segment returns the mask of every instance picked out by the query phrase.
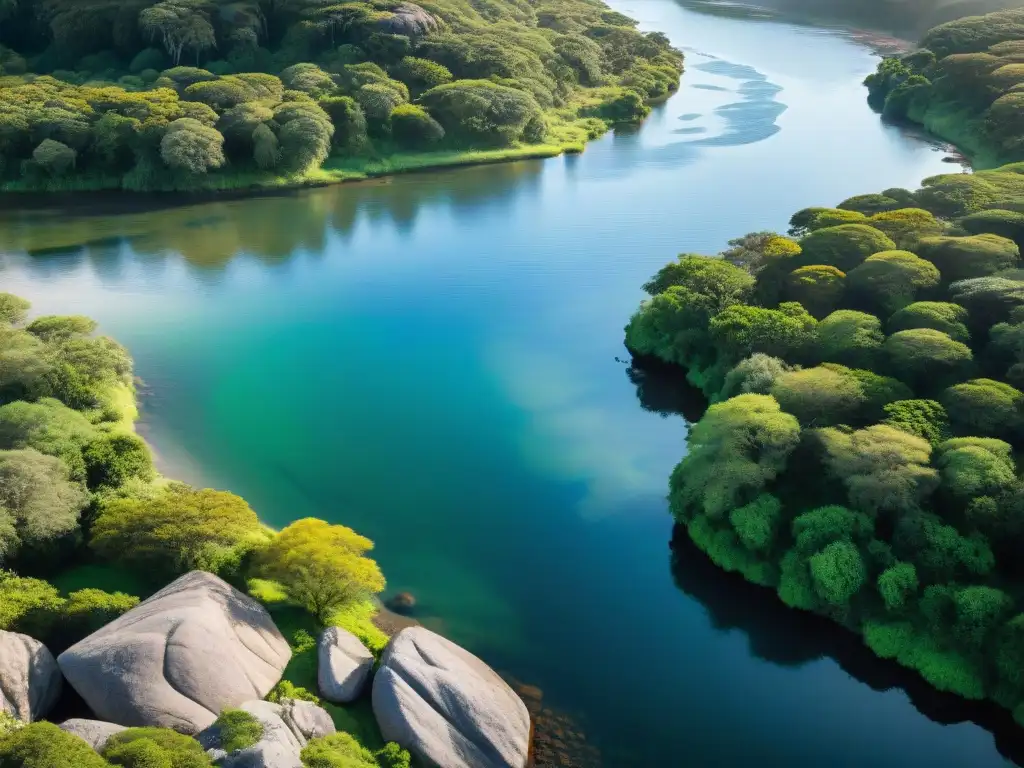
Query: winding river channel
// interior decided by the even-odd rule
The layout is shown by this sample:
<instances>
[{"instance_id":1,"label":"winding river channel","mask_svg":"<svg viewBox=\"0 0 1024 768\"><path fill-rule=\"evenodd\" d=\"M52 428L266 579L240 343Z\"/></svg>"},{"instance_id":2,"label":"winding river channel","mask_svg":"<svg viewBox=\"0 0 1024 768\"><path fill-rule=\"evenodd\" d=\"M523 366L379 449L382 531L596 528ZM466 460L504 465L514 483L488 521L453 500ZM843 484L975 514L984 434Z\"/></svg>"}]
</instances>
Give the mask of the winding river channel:
<instances>
[{"instance_id":1,"label":"winding river channel","mask_svg":"<svg viewBox=\"0 0 1024 768\"><path fill-rule=\"evenodd\" d=\"M792 211L954 170L934 145L885 125L866 106L861 81L877 60L871 51L837 32L774 22L701 15L670 0L610 0L614 7L669 35L688 54L683 86L639 131L606 136L578 156L403 177L283 196L163 208L93 197L74 206L18 211L11 197L0 203L0 286L30 298L39 312L88 313L132 350L144 388L142 427L169 475L242 494L274 526L311 515L345 523L373 538L392 592L408 590L418 598L417 617L485 658L493 667L542 690L544 706L570 715L607 766L1008 766L983 715L924 689L837 629L784 609L769 596L726 576L689 549L670 557L671 524L664 499L668 474L685 450L686 419L694 406L653 379L638 384L623 361L622 327L639 301L644 280L679 251L716 252L730 238L755 229L783 229Z\"/></svg>"}]
</instances>

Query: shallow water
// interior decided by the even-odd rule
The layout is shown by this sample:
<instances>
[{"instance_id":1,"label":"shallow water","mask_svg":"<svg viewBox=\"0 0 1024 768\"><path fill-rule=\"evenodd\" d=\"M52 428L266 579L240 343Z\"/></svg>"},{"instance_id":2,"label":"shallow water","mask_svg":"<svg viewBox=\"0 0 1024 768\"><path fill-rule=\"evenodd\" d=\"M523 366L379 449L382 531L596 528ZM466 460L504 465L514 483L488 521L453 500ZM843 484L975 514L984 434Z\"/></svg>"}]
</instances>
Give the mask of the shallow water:
<instances>
[{"instance_id":1,"label":"shallow water","mask_svg":"<svg viewBox=\"0 0 1024 768\"><path fill-rule=\"evenodd\" d=\"M420 619L480 654L495 667L544 690L544 704L573 714L608 766L907 766L1003 766L990 732L970 723L942 725L977 713L915 689L924 716L900 686L909 680L827 625L796 616L683 549L670 561L671 524L663 497L669 472L686 448L679 390L657 380L644 381L642 407L621 346L622 327L641 298L640 285L677 251L718 251L728 239L754 229L782 229L793 210L891 186L913 186L925 176L950 170L934 147L882 124L866 106L860 82L877 61L869 51L835 33L774 23L698 15L666 0L612 0L612 6L667 34L689 54L682 89L639 130L608 136L579 156L412 176L285 196L150 210L97 196L72 208L0 212L1 286L31 298L39 311L88 313L131 348L144 383L144 428L169 474L241 493L274 526L311 514L350 525L374 539L391 591L414 592Z\"/></svg>"}]
</instances>

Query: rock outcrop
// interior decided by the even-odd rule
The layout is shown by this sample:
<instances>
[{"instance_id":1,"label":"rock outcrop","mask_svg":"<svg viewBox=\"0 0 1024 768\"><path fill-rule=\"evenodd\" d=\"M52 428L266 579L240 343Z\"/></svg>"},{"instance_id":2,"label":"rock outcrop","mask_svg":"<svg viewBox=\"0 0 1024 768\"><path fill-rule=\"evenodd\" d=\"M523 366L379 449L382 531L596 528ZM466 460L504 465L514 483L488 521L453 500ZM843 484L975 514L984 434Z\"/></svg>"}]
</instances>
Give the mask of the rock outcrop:
<instances>
[{"instance_id":1,"label":"rock outcrop","mask_svg":"<svg viewBox=\"0 0 1024 768\"><path fill-rule=\"evenodd\" d=\"M356 699L362 693L372 669L374 660L370 652L354 634L337 627L328 627L321 634L318 641L318 685L321 696L329 701L337 703L348 703Z\"/></svg>"},{"instance_id":2,"label":"rock outcrop","mask_svg":"<svg viewBox=\"0 0 1024 768\"><path fill-rule=\"evenodd\" d=\"M161 726L192 734L208 727L222 710L266 695L279 679L292 653L264 607L212 574L196 571L186 574L128 612L62 653L57 660L66 678L99 718L126 726Z\"/></svg>"},{"instance_id":3,"label":"rock outcrop","mask_svg":"<svg viewBox=\"0 0 1024 768\"><path fill-rule=\"evenodd\" d=\"M421 37L434 30L439 26L436 18L420 6L413 3L402 2L390 10L391 16L380 20L377 27L387 33L407 36L413 38Z\"/></svg>"},{"instance_id":4,"label":"rock outcrop","mask_svg":"<svg viewBox=\"0 0 1024 768\"><path fill-rule=\"evenodd\" d=\"M372 688L372 707L384 739L397 742L424 763L445 768L523 768L528 760L530 720L526 705L503 680L480 659L440 636L421 627L411 627L394 636L383 654Z\"/></svg>"},{"instance_id":5,"label":"rock outcrop","mask_svg":"<svg viewBox=\"0 0 1024 768\"><path fill-rule=\"evenodd\" d=\"M95 751L100 752L104 749L109 739L116 734L126 730L125 726L103 721L84 719L70 719L58 725L61 729L85 740Z\"/></svg>"},{"instance_id":6,"label":"rock outcrop","mask_svg":"<svg viewBox=\"0 0 1024 768\"><path fill-rule=\"evenodd\" d=\"M228 753L222 747L219 729L215 723L196 737L209 755L220 768L303 768L299 754L309 739L334 733L335 728L329 714L321 708L309 702L289 700L279 704L258 700L241 703L238 708L252 714L263 725L263 734L258 742L248 747Z\"/></svg>"},{"instance_id":7,"label":"rock outcrop","mask_svg":"<svg viewBox=\"0 0 1024 768\"><path fill-rule=\"evenodd\" d=\"M25 722L31 722L46 715L60 697L62 677L54 657L42 643L26 635L0 630L0 709Z\"/></svg>"}]
</instances>

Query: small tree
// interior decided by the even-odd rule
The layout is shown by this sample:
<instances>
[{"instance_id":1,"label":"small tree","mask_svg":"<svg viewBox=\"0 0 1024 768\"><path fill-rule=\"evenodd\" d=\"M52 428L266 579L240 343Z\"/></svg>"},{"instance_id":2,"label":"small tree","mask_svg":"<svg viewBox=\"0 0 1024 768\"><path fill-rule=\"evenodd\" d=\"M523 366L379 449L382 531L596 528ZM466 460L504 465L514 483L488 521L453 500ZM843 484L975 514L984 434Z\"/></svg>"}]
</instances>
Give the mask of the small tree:
<instances>
[{"instance_id":1,"label":"small tree","mask_svg":"<svg viewBox=\"0 0 1024 768\"><path fill-rule=\"evenodd\" d=\"M24 321L31 306L30 302L22 298L10 293L2 292L0 295L0 323L6 323L10 325L18 325Z\"/></svg>"},{"instance_id":2,"label":"small tree","mask_svg":"<svg viewBox=\"0 0 1024 768\"><path fill-rule=\"evenodd\" d=\"M421 107L411 104L401 104L394 109L391 114L391 125L392 135L395 140L406 146L416 148L423 148L439 142L444 136L444 129Z\"/></svg>"},{"instance_id":3,"label":"small tree","mask_svg":"<svg viewBox=\"0 0 1024 768\"><path fill-rule=\"evenodd\" d=\"M798 302L817 318L821 318L833 311L842 299L847 275L835 267L819 265L812 265L795 269L787 278L786 293L790 300Z\"/></svg>"},{"instance_id":4,"label":"small tree","mask_svg":"<svg viewBox=\"0 0 1024 768\"><path fill-rule=\"evenodd\" d=\"M268 170L276 166L280 159L280 152L278 139L271 128L265 124L261 123L253 130L252 137L254 160L261 169Z\"/></svg>"},{"instance_id":5,"label":"small tree","mask_svg":"<svg viewBox=\"0 0 1024 768\"><path fill-rule=\"evenodd\" d=\"M260 557L259 566L261 574L282 584L292 600L306 608L320 623L325 623L333 612L347 603L383 591L385 584L383 576L375 561L363 555L374 546L370 540L343 526L329 524L321 520L307 518L293 523L282 530Z\"/></svg>"},{"instance_id":6,"label":"small tree","mask_svg":"<svg viewBox=\"0 0 1024 768\"><path fill-rule=\"evenodd\" d=\"M50 139L45 139L33 150L33 159L39 167L52 177L57 178L62 177L75 166L77 155L75 150L60 142Z\"/></svg>"},{"instance_id":7,"label":"small tree","mask_svg":"<svg viewBox=\"0 0 1024 768\"><path fill-rule=\"evenodd\" d=\"M209 170L221 167L226 161L223 151L224 137L214 128L207 126L192 118L179 118L170 124L160 144L161 157L168 167L193 175L205 174Z\"/></svg>"},{"instance_id":8,"label":"small tree","mask_svg":"<svg viewBox=\"0 0 1024 768\"><path fill-rule=\"evenodd\" d=\"M849 273L849 288L859 297L889 314L911 303L919 292L938 286L941 276L934 265L907 251L886 251L872 255Z\"/></svg>"}]
</instances>

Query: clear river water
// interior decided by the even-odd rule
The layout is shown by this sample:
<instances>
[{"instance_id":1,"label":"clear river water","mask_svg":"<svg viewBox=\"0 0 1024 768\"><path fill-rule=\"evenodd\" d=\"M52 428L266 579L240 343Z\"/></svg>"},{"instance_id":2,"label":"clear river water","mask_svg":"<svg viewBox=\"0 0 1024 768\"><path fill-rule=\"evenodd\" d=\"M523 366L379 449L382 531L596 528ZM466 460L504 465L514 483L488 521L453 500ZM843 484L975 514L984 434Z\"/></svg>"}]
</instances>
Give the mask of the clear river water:
<instances>
[{"instance_id":1,"label":"clear river water","mask_svg":"<svg viewBox=\"0 0 1024 768\"><path fill-rule=\"evenodd\" d=\"M11 197L0 204L0 287L31 298L38 312L87 313L131 349L143 382L143 429L169 475L239 493L273 526L311 515L350 525L372 538L392 592L411 591L418 599L417 616L511 676L542 689L545 706L570 714L608 766L1008 766L984 717L873 658L852 636L783 608L770 596L730 578L684 547L671 559L671 524L664 499L669 471L685 451L685 398L651 380L639 389L623 360L622 327L642 297L640 285L680 251L716 252L730 238L758 228L783 230L792 211L954 170L931 143L884 124L867 108L861 81L878 59L842 33L782 23L701 15L670 0L610 0L614 7L665 33L688 54L682 88L637 131L606 136L578 156L402 177L290 195L159 208L97 196L66 206L17 210Z\"/></svg>"}]
</instances>

